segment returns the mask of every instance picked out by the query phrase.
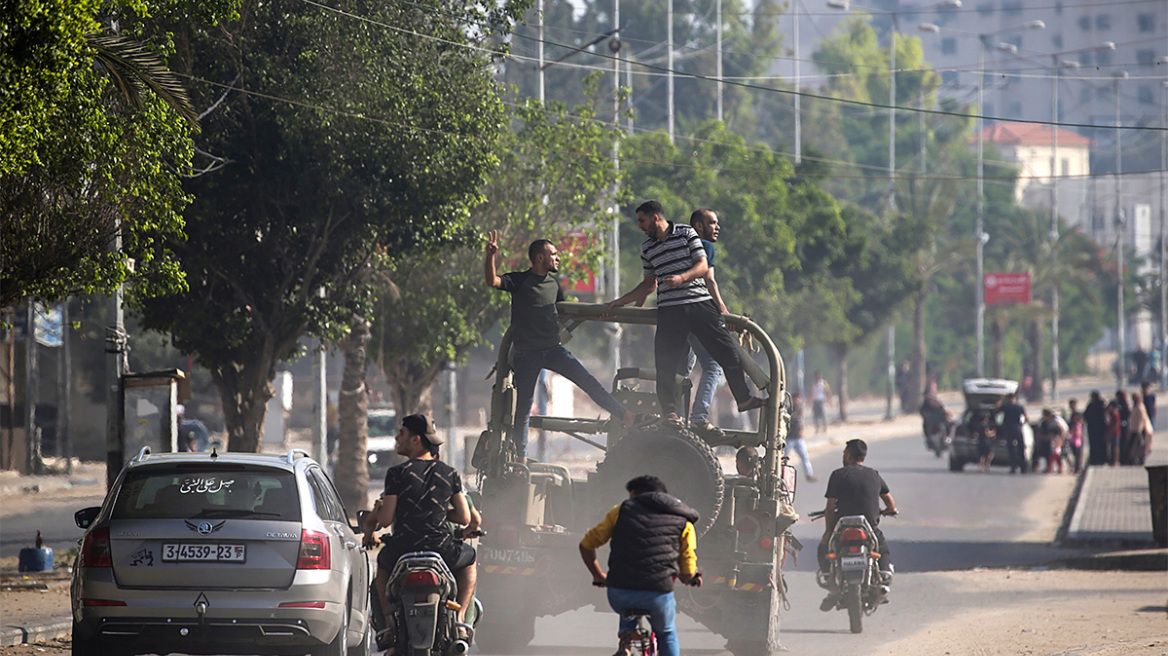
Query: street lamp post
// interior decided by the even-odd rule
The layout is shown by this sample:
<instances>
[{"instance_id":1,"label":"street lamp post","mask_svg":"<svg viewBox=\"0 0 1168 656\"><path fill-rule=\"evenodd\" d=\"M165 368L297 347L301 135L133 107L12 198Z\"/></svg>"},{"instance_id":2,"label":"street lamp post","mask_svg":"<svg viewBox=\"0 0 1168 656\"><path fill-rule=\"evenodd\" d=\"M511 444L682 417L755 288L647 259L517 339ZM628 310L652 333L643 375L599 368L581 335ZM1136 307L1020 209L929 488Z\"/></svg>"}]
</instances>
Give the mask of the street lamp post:
<instances>
[{"instance_id":1,"label":"street lamp post","mask_svg":"<svg viewBox=\"0 0 1168 656\"><path fill-rule=\"evenodd\" d=\"M899 32L898 14L894 10L891 14L891 28L889 34L889 68L888 133L887 200L889 212L896 212L895 187L896 155L896 76L897 72L896 57L897 53L896 38ZM894 417L893 401L895 389L895 324L891 319L887 331L887 345L886 420ZM931 9L953 9L962 7L962 0L943 0L932 5ZM850 11L851 7L850 0L828 0L827 5L832 8ZM796 53L796 66L798 66L798 53Z\"/></svg>"},{"instance_id":2,"label":"street lamp post","mask_svg":"<svg viewBox=\"0 0 1168 656\"><path fill-rule=\"evenodd\" d=\"M1114 71L1112 75L1114 82L1115 166L1114 184L1115 200L1115 217L1117 233L1116 241L1117 259L1117 370L1118 386L1122 387L1125 382L1126 365L1125 354L1126 350L1125 335L1124 288L1124 251L1126 231L1122 195L1122 134L1120 118L1119 82L1128 77L1127 71Z\"/></svg>"},{"instance_id":3,"label":"street lamp post","mask_svg":"<svg viewBox=\"0 0 1168 656\"><path fill-rule=\"evenodd\" d=\"M1051 243L1051 260L1057 260L1060 234L1058 219L1058 181L1061 174L1058 147L1060 114L1059 103L1059 91L1063 68L1079 68L1079 63L1071 61L1060 61L1059 57L1068 54L1101 50L1114 50L1116 46L1113 42L1105 42L1100 45L1051 55L1054 72L1052 83L1051 145L1052 150L1050 170L1051 200L1051 224L1049 236ZM1051 322L1051 400L1057 403L1059 396L1060 353L1059 346L1060 299L1057 277L1052 283L1051 298L1052 317Z\"/></svg>"},{"instance_id":4,"label":"street lamp post","mask_svg":"<svg viewBox=\"0 0 1168 656\"><path fill-rule=\"evenodd\" d=\"M984 229L984 91L985 53L988 47L988 39L998 34L1025 29L1045 29L1045 22L1036 19L1020 26L978 35L979 47L978 51L977 104L976 128L977 134L977 187L975 237L976 243L976 325L977 347L976 363L977 374L980 378L985 375L984 361L985 357L984 325L985 313L984 284L984 247L989 238ZM999 43L997 49L1016 51L1016 45Z\"/></svg>"}]
</instances>

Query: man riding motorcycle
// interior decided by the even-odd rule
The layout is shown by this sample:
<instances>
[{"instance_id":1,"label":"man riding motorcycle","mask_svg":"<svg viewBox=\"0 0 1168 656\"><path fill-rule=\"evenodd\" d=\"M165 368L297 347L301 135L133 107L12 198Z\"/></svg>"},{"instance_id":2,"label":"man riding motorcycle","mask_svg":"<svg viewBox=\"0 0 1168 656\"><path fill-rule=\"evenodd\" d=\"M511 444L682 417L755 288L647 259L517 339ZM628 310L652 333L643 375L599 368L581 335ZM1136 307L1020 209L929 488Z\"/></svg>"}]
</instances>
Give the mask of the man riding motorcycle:
<instances>
[{"instance_id":1,"label":"man riding motorcycle","mask_svg":"<svg viewBox=\"0 0 1168 656\"><path fill-rule=\"evenodd\" d=\"M828 481L824 514L825 530L818 548L818 562L821 573L829 572L829 542L838 518L855 515L864 515L871 526L878 541L879 567L883 579L881 593L887 596L893 570L887 541L878 527L880 516L896 516L899 512L887 485L877 470L864 466L868 446L863 440L853 439L846 443L842 454L843 467L833 471ZM831 590L820 606L821 610L828 611L836 607L841 591ZM882 511L878 505L881 500L885 506Z\"/></svg>"},{"instance_id":2,"label":"man riding motorcycle","mask_svg":"<svg viewBox=\"0 0 1168 656\"><path fill-rule=\"evenodd\" d=\"M443 440L427 417L417 414L403 418L396 439L396 452L410 460L387 470L385 490L365 522L363 542L367 548L376 545L375 530L393 525L393 533L378 555L378 568L375 587L383 609L390 609L386 593L386 586L394 566L403 554L418 551L431 551L439 554L455 576L458 588L458 621L463 623L474 592L476 573L474 548L455 538L447 525L447 520L462 525L471 524L472 517L458 472L436 458Z\"/></svg>"},{"instance_id":3,"label":"man riding motorcycle","mask_svg":"<svg viewBox=\"0 0 1168 656\"><path fill-rule=\"evenodd\" d=\"M925 396L919 410L922 419L925 438L927 448L932 448L929 437L937 433L947 434L952 429L952 415L943 405L934 392L930 391Z\"/></svg>"}]
</instances>

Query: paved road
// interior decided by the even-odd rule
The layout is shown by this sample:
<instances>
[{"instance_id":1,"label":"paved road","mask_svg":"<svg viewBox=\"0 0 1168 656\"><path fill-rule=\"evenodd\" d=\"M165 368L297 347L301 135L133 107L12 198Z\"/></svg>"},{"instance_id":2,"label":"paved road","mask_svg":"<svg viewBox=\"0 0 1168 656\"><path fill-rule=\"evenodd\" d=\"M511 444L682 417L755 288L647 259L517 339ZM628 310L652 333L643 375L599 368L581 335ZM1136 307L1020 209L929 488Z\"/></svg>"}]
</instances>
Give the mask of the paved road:
<instances>
[{"instance_id":1,"label":"paved road","mask_svg":"<svg viewBox=\"0 0 1168 656\"><path fill-rule=\"evenodd\" d=\"M844 612L822 613L817 609L823 594L814 581L814 547L822 533L822 524L801 521L793 531L808 547L796 565L789 564L787 572L792 608L783 616L783 644L802 656L838 655L843 648L872 652L878 647L966 609L992 603L991 599L947 594L938 572L985 567L1042 565L1058 553L1045 542L1026 538L1036 526L1023 512L1027 499L1038 492L1043 481L1040 476L1011 476L998 469L986 474L949 472L945 461L925 451L920 436L915 433L872 443L868 465L879 469L893 490L902 514L881 524L889 538L897 571L892 602L867 619L862 637L851 635ZM533 646L523 653L535 656L565 656L604 653L614 647L615 617L604 607L600 613L591 608L538 620ZM813 459L816 469L823 474L817 483L801 482L796 506L801 515L822 507L827 474L839 464L839 454L833 451ZM724 641L686 618L679 618L680 639L687 654L722 654Z\"/></svg>"}]
</instances>

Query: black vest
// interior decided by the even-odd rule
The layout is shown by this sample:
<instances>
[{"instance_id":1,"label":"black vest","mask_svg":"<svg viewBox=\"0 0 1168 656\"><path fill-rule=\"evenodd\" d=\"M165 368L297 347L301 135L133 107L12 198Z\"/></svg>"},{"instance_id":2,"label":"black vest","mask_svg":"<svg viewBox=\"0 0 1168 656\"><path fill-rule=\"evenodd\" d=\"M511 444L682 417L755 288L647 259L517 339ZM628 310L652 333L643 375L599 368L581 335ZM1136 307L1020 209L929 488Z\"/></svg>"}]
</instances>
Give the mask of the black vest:
<instances>
[{"instance_id":1,"label":"black vest","mask_svg":"<svg viewBox=\"0 0 1168 656\"><path fill-rule=\"evenodd\" d=\"M659 492L640 494L622 503L613 532L609 561L608 586L619 589L670 592L673 588L673 579L678 573L677 561L680 554L680 541L687 522L696 523L699 517L697 512L673 496Z\"/></svg>"}]
</instances>

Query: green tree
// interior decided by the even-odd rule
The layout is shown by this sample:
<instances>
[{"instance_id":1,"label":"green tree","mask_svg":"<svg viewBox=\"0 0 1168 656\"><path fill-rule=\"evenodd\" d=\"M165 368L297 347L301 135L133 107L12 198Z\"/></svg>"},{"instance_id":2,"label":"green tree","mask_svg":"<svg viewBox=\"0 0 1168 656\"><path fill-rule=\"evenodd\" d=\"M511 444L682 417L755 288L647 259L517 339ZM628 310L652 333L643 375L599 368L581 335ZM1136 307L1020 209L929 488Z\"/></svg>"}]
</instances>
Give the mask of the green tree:
<instances>
[{"instance_id":1,"label":"green tree","mask_svg":"<svg viewBox=\"0 0 1168 656\"><path fill-rule=\"evenodd\" d=\"M311 334L332 342L343 336L354 315L368 316L375 296L369 273L406 257L422 245L433 250L458 241L478 189L495 163L495 147L506 118L492 74L491 44L525 8L524 2L507 3L488 13L481 6L438 0L409 4L362 1L347 4L344 13L305 3L269 3L247 0L238 19L208 31L184 23L176 26L177 69L191 76L197 105L209 108L199 146L224 166L189 183L195 198L188 213L187 242L170 242L187 274L190 290L145 306L145 325L172 335L176 345L208 367L219 390L232 449L250 451L260 448L263 417L277 363L298 354L300 337Z\"/></svg>"},{"instance_id":2,"label":"green tree","mask_svg":"<svg viewBox=\"0 0 1168 656\"><path fill-rule=\"evenodd\" d=\"M598 231L611 218L608 210L617 176L610 151L621 134L596 121L592 104L584 104L569 110L561 103L550 103L545 107L530 99L515 109L516 129L502 138L499 164L482 190L485 201L471 211L471 227L478 234L499 230L503 270L528 268L527 247L532 240L545 237L557 243L562 255L561 276L576 280L594 270L605 241ZM430 409L430 388L437 375L449 364L460 361L470 348L482 342L487 331L507 315L510 298L483 286L483 242L477 239L470 244L398 261L388 274L399 294L385 296L373 318L371 357L388 378L398 413L425 412Z\"/></svg>"},{"instance_id":3,"label":"green tree","mask_svg":"<svg viewBox=\"0 0 1168 656\"><path fill-rule=\"evenodd\" d=\"M820 188L799 176L787 159L775 155L766 145L751 145L716 121L709 121L693 134L682 134L677 140L683 147L671 144L662 132L632 136L621 150L628 187L637 200L623 208L626 216L632 216L637 202L650 197L661 201L671 219L685 222L694 209L707 207L719 212L722 228L717 276L726 302L731 312L746 313L770 331L781 349L798 348L801 335L813 333L833 318L842 320L842 309L852 302L849 289L830 280L828 274L839 259L847 256L843 238L848 230L834 199Z\"/></svg>"},{"instance_id":4,"label":"green tree","mask_svg":"<svg viewBox=\"0 0 1168 656\"><path fill-rule=\"evenodd\" d=\"M0 226L0 308L28 295L51 300L74 292L108 292L125 280L132 280L129 301L180 289L183 277L162 240L181 237L181 212L190 199L181 190L180 175L189 168L194 115L179 81L164 65L167 34L148 43L134 39L138 17L146 13L197 15L199 20L212 21L231 12L231 2L208 3L196 11L183 4L140 3L128 8L115 3L56 0L20 0L0 10L0 211L6 218ZM117 14L125 32L117 35L100 24L97 17ZM120 233L121 253L110 248Z\"/></svg>"}]
</instances>

